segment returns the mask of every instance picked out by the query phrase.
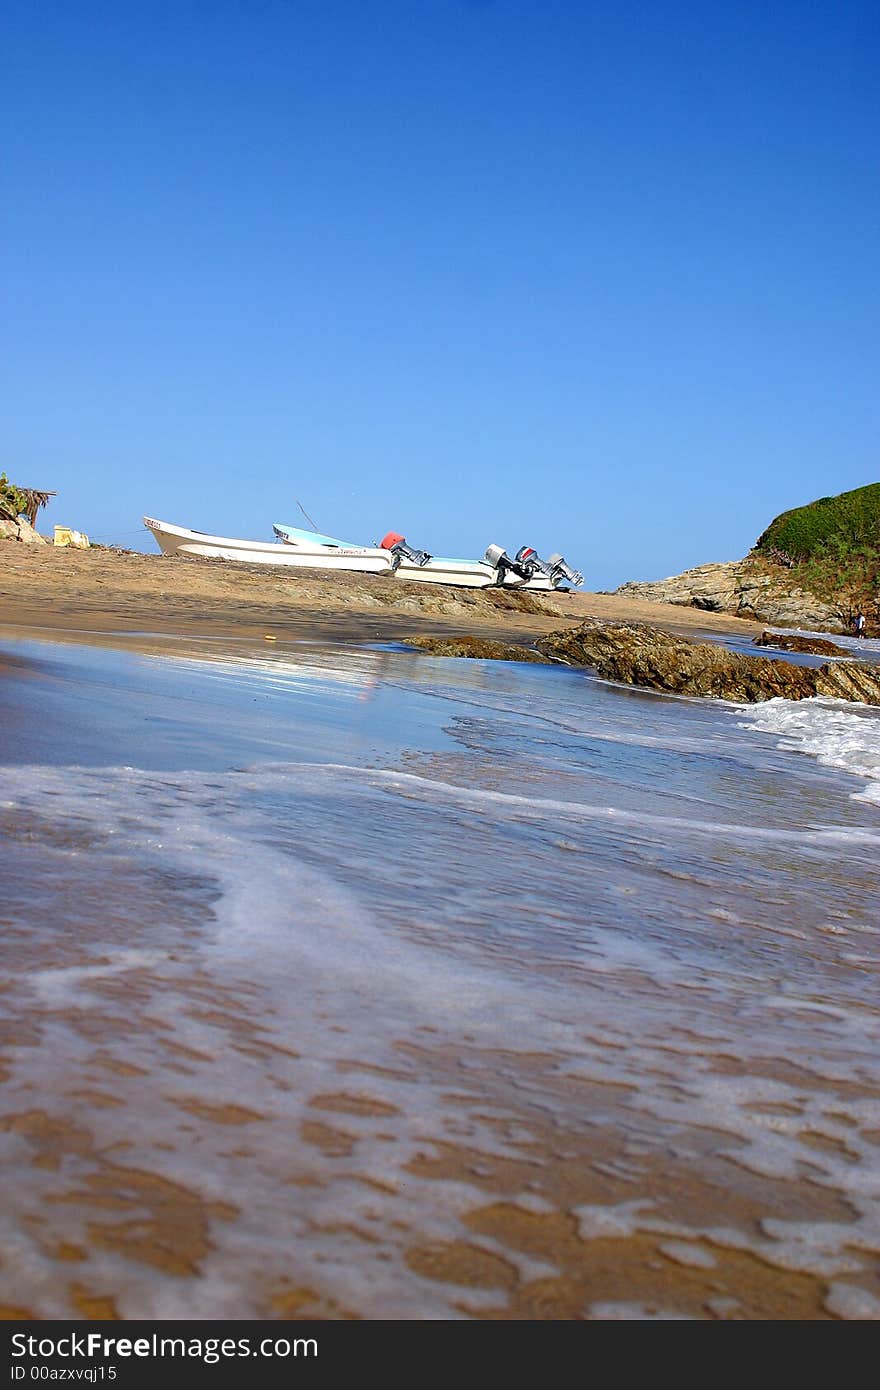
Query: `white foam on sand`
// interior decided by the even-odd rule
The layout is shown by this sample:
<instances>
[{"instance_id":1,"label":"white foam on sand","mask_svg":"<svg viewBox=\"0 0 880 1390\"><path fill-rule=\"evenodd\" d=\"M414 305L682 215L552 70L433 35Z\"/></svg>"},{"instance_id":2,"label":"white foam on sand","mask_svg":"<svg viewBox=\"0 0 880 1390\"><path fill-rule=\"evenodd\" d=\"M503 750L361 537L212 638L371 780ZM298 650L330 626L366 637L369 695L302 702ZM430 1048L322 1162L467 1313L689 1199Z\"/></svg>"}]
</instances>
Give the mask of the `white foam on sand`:
<instances>
[{"instance_id":1,"label":"white foam on sand","mask_svg":"<svg viewBox=\"0 0 880 1390\"><path fill-rule=\"evenodd\" d=\"M697 835L709 839L733 839L760 840L803 847L808 844L827 845L880 846L880 828L816 826L789 830L775 826L737 823L634 811L612 805L542 797L463 786L416 774L377 768L366 769L337 764L325 764L325 770L386 787L391 792L432 802L441 797L455 803L475 806L489 816L496 812L523 820L545 821L558 816L560 824L570 821L590 821L649 830L659 836L677 834ZM264 783L275 771L283 778L289 775L286 763L277 769L270 764L260 768L259 774Z\"/></svg>"},{"instance_id":2,"label":"white foam on sand","mask_svg":"<svg viewBox=\"0 0 880 1390\"><path fill-rule=\"evenodd\" d=\"M655 1305L645 1303L598 1301L587 1306L585 1317L590 1320L691 1320L687 1315Z\"/></svg>"},{"instance_id":3,"label":"white foam on sand","mask_svg":"<svg viewBox=\"0 0 880 1390\"><path fill-rule=\"evenodd\" d=\"M857 868L880 846L873 808L864 808L865 823L783 826L714 809L702 783L686 816L608 804L586 773L568 798L548 776L521 792L388 767L288 761L217 772L38 766L0 769L0 804L16 842L7 867L19 875L0 972L10 1027L0 1125L0 1178L17 1196L0 1214L0 1301L28 1304L45 1317L71 1317L69 1272L50 1253L62 1241L83 1251L75 1278L91 1291L113 1291L123 1317L264 1317L278 1288L316 1288L329 1315L455 1317L501 1298L414 1272L412 1247L472 1238L465 1219L479 1206L503 1201L536 1222L554 1217L553 1187L525 1190L518 1162L543 1172L551 1161L531 1127L550 1127L561 1148L586 1134L622 1135L627 1162L603 1165L636 1195L656 1164L674 1160L699 1179L707 1163L766 1198L765 1221L701 1228L645 1200L574 1207L583 1239L662 1235L668 1259L709 1269L715 1247L750 1251L768 1263L838 1278L832 1312L865 1317L858 1281L880 1252L875 1134L879 1125L877 1023L863 983L878 954L871 928L827 880L840 859ZM163 1271L91 1231L149 1222L153 1198L136 1174L172 1185L205 1222L206 1237L192 1273ZM657 725L641 736L646 702L636 699L637 721L608 722L607 739L698 755L706 742L665 727L661 700L651 706ZM799 751L829 753L829 725L780 725L785 716L764 705L741 718ZM320 704L325 676L275 664L242 675ZM76 1135L59 1167L30 1161L43 1132L57 1122ZM547 1272L497 1237L479 1245L530 1278ZM680 1316L665 1306L596 1302L590 1316ZM855 762L828 762L865 779L865 756L880 725L832 706L830 714L866 720ZM852 1213L850 1219L803 1219L805 1189ZM456 1179L429 1175L430 1161L452 1150L467 1154ZM722 718L697 710L692 719L714 729L708 745L723 743ZM817 888L800 871L821 863ZM113 1206L99 1199L109 1169ZM497 1178L498 1159L519 1176ZM844 724L832 751L845 754Z\"/></svg>"}]
</instances>

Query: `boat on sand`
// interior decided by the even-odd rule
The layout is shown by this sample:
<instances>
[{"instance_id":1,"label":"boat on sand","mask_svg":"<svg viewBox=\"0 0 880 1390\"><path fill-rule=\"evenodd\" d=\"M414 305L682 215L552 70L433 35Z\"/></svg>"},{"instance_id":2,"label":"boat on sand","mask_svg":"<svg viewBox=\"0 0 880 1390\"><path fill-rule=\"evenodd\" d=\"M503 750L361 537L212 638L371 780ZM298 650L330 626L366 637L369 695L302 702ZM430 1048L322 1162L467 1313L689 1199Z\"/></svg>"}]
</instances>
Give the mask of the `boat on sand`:
<instances>
[{"instance_id":1,"label":"boat on sand","mask_svg":"<svg viewBox=\"0 0 880 1390\"><path fill-rule=\"evenodd\" d=\"M376 548L354 547L337 547L332 550L321 544L304 545L296 548L277 541L261 541L218 536L193 530L145 516L144 525L151 531L163 554L222 559L241 563L302 568L318 568L369 573L382 573L391 569L391 556Z\"/></svg>"},{"instance_id":2,"label":"boat on sand","mask_svg":"<svg viewBox=\"0 0 880 1390\"><path fill-rule=\"evenodd\" d=\"M378 546L358 546L318 533L275 524L276 541L262 541L216 536L145 516L144 521L164 554L223 559L241 563L392 575L403 580L469 587L503 587L549 592L565 583L582 584L582 577L565 564L560 556L544 562L530 547L522 547L512 559L502 547L489 545L482 560L467 560L436 557L408 545L404 537L391 531Z\"/></svg>"},{"instance_id":3,"label":"boat on sand","mask_svg":"<svg viewBox=\"0 0 880 1390\"><path fill-rule=\"evenodd\" d=\"M561 587L564 582L575 586L583 584L583 576L568 565L562 556L553 554L548 561L543 560L532 547L522 546L512 559L503 548L493 544L488 547L481 561L440 557L410 546L403 535L390 531L379 543L379 548L392 555L392 569L401 578L414 581L481 587L502 585L546 592ZM331 551L347 547L347 542L291 526L275 524L272 529L281 541L297 548L309 548L318 542Z\"/></svg>"}]
</instances>

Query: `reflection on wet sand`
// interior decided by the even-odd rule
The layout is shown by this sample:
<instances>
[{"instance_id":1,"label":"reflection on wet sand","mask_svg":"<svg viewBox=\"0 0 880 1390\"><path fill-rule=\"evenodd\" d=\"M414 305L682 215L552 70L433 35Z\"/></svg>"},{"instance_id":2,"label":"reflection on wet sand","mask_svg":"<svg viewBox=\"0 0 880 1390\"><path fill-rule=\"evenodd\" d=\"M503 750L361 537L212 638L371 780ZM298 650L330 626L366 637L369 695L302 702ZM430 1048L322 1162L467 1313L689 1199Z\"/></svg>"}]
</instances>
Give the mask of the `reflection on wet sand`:
<instances>
[{"instance_id":1,"label":"reflection on wet sand","mask_svg":"<svg viewBox=\"0 0 880 1390\"><path fill-rule=\"evenodd\" d=\"M439 687L435 662L359 651L335 678L331 654L140 664L83 655L91 691L106 704L103 762L70 661L54 665L61 691L38 741L89 755L0 767L0 826L7 849L0 923L0 1169L15 1200L0 1211L0 1311L5 1317L416 1318L812 1318L877 1316L877 1154L880 1102L872 992L878 941L866 860L880 844L875 808L853 801L832 775L751 742L724 713L631 697L536 673L467 671L458 686ZM141 748L136 717L147 709L154 721Z\"/></svg>"}]
</instances>

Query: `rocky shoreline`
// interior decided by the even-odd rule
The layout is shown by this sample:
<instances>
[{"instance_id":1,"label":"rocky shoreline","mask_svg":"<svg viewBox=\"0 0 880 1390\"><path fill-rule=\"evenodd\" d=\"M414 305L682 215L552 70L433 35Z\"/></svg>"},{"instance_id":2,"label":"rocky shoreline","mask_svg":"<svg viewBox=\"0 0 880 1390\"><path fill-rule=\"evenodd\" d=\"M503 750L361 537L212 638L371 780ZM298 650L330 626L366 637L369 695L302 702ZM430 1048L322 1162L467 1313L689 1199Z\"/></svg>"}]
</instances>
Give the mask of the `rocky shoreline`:
<instances>
[{"instance_id":1,"label":"rocky shoreline","mask_svg":"<svg viewBox=\"0 0 880 1390\"><path fill-rule=\"evenodd\" d=\"M880 673L857 662L833 660L817 667L797 665L784 659L736 653L714 643L693 641L646 624L587 622L575 628L553 632L537 639L532 651L511 643L483 642L473 636L457 639L422 637L410 639L408 643L434 655L520 661L538 660L591 668L603 679L668 693L721 699L739 703L756 703L775 698L798 701L819 696L880 706Z\"/></svg>"},{"instance_id":2,"label":"rocky shoreline","mask_svg":"<svg viewBox=\"0 0 880 1390\"><path fill-rule=\"evenodd\" d=\"M784 570L779 570L757 557L751 556L739 561L705 564L676 575L653 582L630 581L614 591L617 596L696 608L708 613L723 613L776 626L842 633L847 630L837 607L786 581Z\"/></svg>"},{"instance_id":3,"label":"rocky shoreline","mask_svg":"<svg viewBox=\"0 0 880 1390\"><path fill-rule=\"evenodd\" d=\"M839 645L820 637L802 636L795 633L783 633L764 631L755 640L755 645L800 653L846 658L850 657L850 652Z\"/></svg>"},{"instance_id":4,"label":"rocky shoreline","mask_svg":"<svg viewBox=\"0 0 880 1390\"><path fill-rule=\"evenodd\" d=\"M780 659L736 653L712 643L694 642L643 624L602 624L589 621L572 630L554 633L539 639L535 646L541 653L563 663L593 667L602 678L670 693L704 696L749 704L777 697L795 701L820 696L880 706L880 674L856 662L830 661L818 667L799 665Z\"/></svg>"}]
</instances>

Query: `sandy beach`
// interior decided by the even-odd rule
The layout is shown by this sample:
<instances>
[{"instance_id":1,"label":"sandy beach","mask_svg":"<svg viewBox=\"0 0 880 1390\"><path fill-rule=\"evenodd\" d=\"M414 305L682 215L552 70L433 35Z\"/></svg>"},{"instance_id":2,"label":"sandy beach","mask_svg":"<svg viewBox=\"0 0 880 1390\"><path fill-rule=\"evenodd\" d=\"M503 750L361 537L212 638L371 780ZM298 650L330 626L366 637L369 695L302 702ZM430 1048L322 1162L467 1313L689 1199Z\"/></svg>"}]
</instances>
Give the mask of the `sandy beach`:
<instances>
[{"instance_id":1,"label":"sandy beach","mask_svg":"<svg viewBox=\"0 0 880 1390\"><path fill-rule=\"evenodd\" d=\"M763 826L747 822L741 845L680 814L737 817L742 803L727 725L664 725L668 706L644 695L608 695L588 733L579 729L579 673L514 668L487 690L473 663L424 664L424 658L358 648L415 634L472 632L522 643L587 616L649 621L679 632L757 634L757 625L693 610L587 593L540 596L414 588L372 576L279 575L258 567L103 550L78 551L5 544L0 551L0 626L44 640L156 651L155 638L192 638L195 659L184 684L115 690L105 769L99 748L111 665L86 678L54 659L44 684L56 715L35 731L7 722L28 744L1 821L22 847L22 900L47 883L6 963L38 989L10 988L0 1078L9 1083L0 1133L13 1147L36 1273L17 1296L0 1284L0 1317L126 1318L182 1305L190 1315L282 1319L361 1317L822 1319L873 1308L865 1283L839 1286L798 1253L798 1221L844 1229L854 1218L843 1177L873 1082L797 1053L787 1000L765 1042L764 989L739 997L762 921ZM266 973L251 949L214 956L201 937L236 902L287 901L289 864L304 853L295 889L317 959L299 959L293 995L279 1004L273 972L287 957L286 937L266 946ZM316 766L291 761L309 832L304 846L295 822L282 854L272 852L239 789L237 745L294 760L287 737L326 742ZM386 727L430 696L451 666L466 684L440 692L436 741L404 752L401 766L420 775L387 806L380 783L358 814L364 776L392 777L376 701L407 688ZM771 881L782 921L833 911L840 880L808 889L798 868ZM191 712L195 681L238 679L218 664L227 650L242 662L231 716ZM600 911L594 968L569 932L583 901L608 896L611 948L605 960ZM748 925L729 962L694 934L692 958L680 944L711 906L719 922ZM544 820L533 844L523 837L531 782L539 807L570 794L585 826ZM642 930L666 892L675 971L642 952ZM269 679L290 700L314 685L315 734L288 731L306 705L258 706ZM510 739L542 699L534 741L498 758L492 742L510 714ZM179 800L187 832L198 826L181 876L164 843ZM317 643L308 666L255 667L264 649ZM703 739L713 760L698 793L675 779ZM611 748L609 764L588 765L579 791L566 792L582 748ZM279 780L270 833L293 776L267 762L257 793ZM351 975L354 961L380 959L390 943L395 974ZM495 914L541 927L491 943ZM478 766L489 826L463 805ZM457 1004L483 976L498 1010ZM242 851L229 869L215 827L218 813ZM0 676L21 682L31 668L13 652L1 659ZM612 828L583 801L611 787ZM379 931L363 904L401 897ZM630 776L619 758L644 737L647 761ZM657 800L646 830L625 830L649 795ZM297 1235L280 1254L274 1224L282 1213ZM460 959L435 954L461 921ZM634 954L618 956L633 901ZM145 903L136 950L127 903ZM482 912L455 898L461 871ZM132 849L119 861L115 826L126 826ZM777 1249L766 1232L774 1223L795 1233ZM438 959L456 983L434 995ZM140 761L165 739L172 761ZM350 917L353 942L338 945L336 924ZM564 737L559 768L538 762ZM572 682L569 705L552 706L561 682ZM524 876L515 912L506 898L519 872ZM464 741L447 744L450 709ZM363 726L375 742L345 743ZM851 870L849 894L870 887ZM741 785L753 788L747 748ZM775 1147L791 1129L784 1165Z\"/></svg>"},{"instance_id":2,"label":"sandy beach","mask_svg":"<svg viewBox=\"0 0 880 1390\"><path fill-rule=\"evenodd\" d=\"M78 550L4 542L0 551L0 623L69 631L158 633L239 637L320 638L331 640L397 640L410 633L471 632L527 643L539 635L590 616L612 620L645 621L686 633L737 632L747 637L761 631L757 624L700 610L581 591L543 595L405 584L392 578L301 570L297 575L229 562L100 549Z\"/></svg>"},{"instance_id":3,"label":"sandy beach","mask_svg":"<svg viewBox=\"0 0 880 1390\"><path fill-rule=\"evenodd\" d=\"M10 1342L9 1380L107 1379L106 1390L241 1371L260 1390L297 1374L297 1346L320 1340L324 1367L381 1347L385 1367L439 1341L458 1364L455 1321L503 1324L476 1332L549 1372L554 1321L880 1320L880 482L877 468L876 5L651 5L304 0L11 4L3 27L6 457L0 464L0 1317ZM250 1364L231 1354L136 1344L155 1329L161 1342L254 1340Z\"/></svg>"}]
</instances>

